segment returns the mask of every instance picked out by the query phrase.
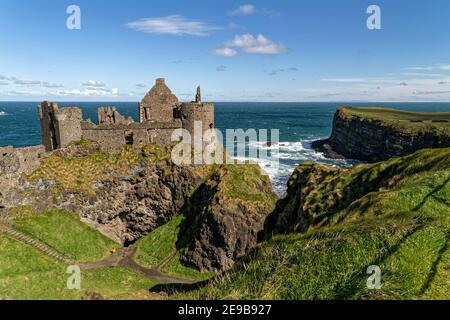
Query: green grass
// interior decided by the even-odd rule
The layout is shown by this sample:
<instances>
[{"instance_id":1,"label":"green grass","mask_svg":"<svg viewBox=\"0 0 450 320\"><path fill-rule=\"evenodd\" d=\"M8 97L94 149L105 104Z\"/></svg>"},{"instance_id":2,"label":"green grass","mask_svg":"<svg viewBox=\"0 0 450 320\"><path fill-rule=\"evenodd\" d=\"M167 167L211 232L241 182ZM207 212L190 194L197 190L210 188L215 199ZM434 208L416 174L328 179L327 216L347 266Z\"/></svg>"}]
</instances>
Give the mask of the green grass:
<instances>
[{"instance_id":1,"label":"green grass","mask_svg":"<svg viewBox=\"0 0 450 320\"><path fill-rule=\"evenodd\" d=\"M138 240L135 244L138 248L135 257L136 261L142 265L148 267L155 267L164 259L172 255L176 245L181 224L185 218L183 215L178 215L164 225L158 228L146 236Z\"/></svg>"},{"instance_id":2,"label":"green grass","mask_svg":"<svg viewBox=\"0 0 450 320\"><path fill-rule=\"evenodd\" d=\"M347 114L369 117L376 119L398 120L415 121L421 120L424 121L442 120L446 120L450 122L450 112L415 112L407 111L396 109L385 108L379 107L343 107Z\"/></svg>"},{"instance_id":3,"label":"green grass","mask_svg":"<svg viewBox=\"0 0 450 320\"><path fill-rule=\"evenodd\" d=\"M212 284L190 292L176 294L174 298L213 299L449 299L450 282L450 149L421 150L409 157L397 158L376 164L359 166L349 170L337 170L307 165L297 171L298 177L291 181L300 185L307 199L299 207L318 218L317 224L304 234L277 235L259 244L252 253L242 258L232 270ZM366 284L368 276L365 271L372 265L378 265L382 272L382 290L368 290ZM324 206L329 196L338 191L347 196L337 199L337 205ZM301 170L310 170L308 180ZM288 205L284 210L295 210Z\"/></svg>"},{"instance_id":4,"label":"green grass","mask_svg":"<svg viewBox=\"0 0 450 320\"><path fill-rule=\"evenodd\" d=\"M157 267L164 259L169 257L168 263L160 270L164 273L172 276L195 280L204 280L212 277L215 273L202 273L194 269L184 266L181 262L181 258L185 251L186 250L180 249L175 253L176 245L178 240L181 224L186 220L185 215L181 214L176 216L169 222L153 231L148 235L138 240L135 245L139 248L135 256L136 261L142 265L148 267Z\"/></svg>"},{"instance_id":5,"label":"green grass","mask_svg":"<svg viewBox=\"0 0 450 320\"><path fill-rule=\"evenodd\" d=\"M193 280L201 281L205 280L210 279L217 274L213 272L200 272L192 268L187 267L183 265L181 261L182 259L183 251L178 251L174 257L161 271L166 274L169 275L182 278Z\"/></svg>"},{"instance_id":6,"label":"green grass","mask_svg":"<svg viewBox=\"0 0 450 320\"><path fill-rule=\"evenodd\" d=\"M440 131L443 133L450 133L450 112L413 112L387 108L377 107L352 107L346 106L340 108L342 114L352 117L353 116L368 119L381 121L391 126L398 127L411 132L436 131Z\"/></svg>"},{"instance_id":7,"label":"green grass","mask_svg":"<svg viewBox=\"0 0 450 320\"><path fill-rule=\"evenodd\" d=\"M41 213L33 212L17 217L13 223L14 228L39 240L59 252L67 258L77 261L83 262L100 260L107 256L112 247L121 246L82 222L77 214L58 210L53 211Z\"/></svg>"},{"instance_id":8,"label":"green grass","mask_svg":"<svg viewBox=\"0 0 450 320\"><path fill-rule=\"evenodd\" d=\"M113 153L95 152L83 157L62 157L55 155L45 158L39 168L29 176L30 181L36 182L40 179L45 179L55 181L57 189L74 192L79 192L89 194L93 193L92 186L93 183L102 179L106 179L113 174L125 174L135 166L142 158L141 154L133 152L130 148L126 147L119 152Z\"/></svg>"},{"instance_id":9,"label":"green grass","mask_svg":"<svg viewBox=\"0 0 450 320\"><path fill-rule=\"evenodd\" d=\"M146 299L152 299L161 298L161 296L149 294L149 289L158 284L133 271L121 268L106 268L81 272L81 290L67 290L67 280L70 275L66 273L68 267L57 262L29 246L13 239L0 235L0 299L39 300L55 300L81 299L88 293L94 292L100 294L107 299L123 299L127 298Z\"/></svg>"}]
</instances>

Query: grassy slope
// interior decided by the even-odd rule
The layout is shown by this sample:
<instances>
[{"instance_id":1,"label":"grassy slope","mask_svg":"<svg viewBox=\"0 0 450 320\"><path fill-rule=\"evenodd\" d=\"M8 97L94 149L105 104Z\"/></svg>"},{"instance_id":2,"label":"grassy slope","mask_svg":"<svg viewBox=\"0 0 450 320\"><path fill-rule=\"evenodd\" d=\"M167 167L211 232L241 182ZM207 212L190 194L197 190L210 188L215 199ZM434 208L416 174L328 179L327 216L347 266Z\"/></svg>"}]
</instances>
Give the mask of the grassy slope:
<instances>
[{"instance_id":1,"label":"grassy slope","mask_svg":"<svg viewBox=\"0 0 450 320\"><path fill-rule=\"evenodd\" d=\"M440 131L448 133L450 132L450 112L432 112L434 113L404 111L396 109L383 108L379 107L342 107L340 109L343 114L347 116L354 116L374 120L378 120L395 127L398 127L411 132L424 131Z\"/></svg>"},{"instance_id":2,"label":"grassy slope","mask_svg":"<svg viewBox=\"0 0 450 320\"><path fill-rule=\"evenodd\" d=\"M89 292L96 292L109 299L120 299L129 298L144 299L161 298L160 296L150 294L148 290L158 283L148 279L133 271L121 268L104 268L95 270L81 271L81 290L68 290L66 284L67 280L70 275L66 273L67 266L56 261L30 246L16 240L0 234L0 299L79 299ZM41 240L66 256L84 260L94 261L105 256L114 243L94 230L81 223L75 215L63 212L54 211L46 213L27 215L15 220L15 226L23 232Z\"/></svg>"},{"instance_id":3,"label":"grassy slope","mask_svg":"<svg viewBox=\"0 0 450 320\"><path fill-rule=\"evenodd\" d=\"M387 298L404 299L450 299L449 285L450 281L450 251L449 247L450 229L450 149L420 151L408 157L393 159L383 163L370 165L339 173L344 181L350 183L353 178L362 176L355 171L364 169L366 182L392 179L389 167L400 169L403 175L395 177L395 183L390 187L370 192L336 214L327 226L301 234L280 235L262 243L249 255L241 260L232 271L209 286L184 294L179 294L177 298L250 299L383 299ZM382 271L382 290L368 290L366 269L371 265L379 265ZM343 183L335 185L335 189L342 187Z\"/></svg>"},{"instance_id":4,"label":"grassy slope","mask_svg":"<svg viewBox=\"0 0 450 320\"><path fill-rule=\"evenodd\" d=\"M63 211L54 210L49 212L39 213L32 212L21 216L15 219L13 224L16 229L46 244L60 253L67 258L80 262L95 261L100 260L105 257L112 248L120 245L81 222L77 214Z\"/></svg>"},{"instance_id":5,"label":"grassy slope","mask_svg":"<svg viewBox=\"0 0 450 320\"><path fill-rule=\"evenodd\" d=\"M107 179L113 175L118 174L126 174L141 161L148 163L165 163L170 159L171 153L171 146L164 148L155 144L149 144L139 152L132 150L128 145L118 152L110 153L96 151L80 157L53 155L44 159L42 163L36 171L29 176L30 182L36 182L40 179L54 180L56 189L65 191L78 192L89 195L93 193L92 184L102 179ZM68 150L83 150L89 142L82 140L71 145Z\"/></svg>"},{"instance_id":6,"label":"grassy slope","mask_svg":"<svg viewBox=\"0 0 450 320\"><path fill-rule=\"evenodd\" d=\"M68 267L57 262L29 246L10 238L0 235L0 299L80 299L88 292L95 292L100 294L105 298L113 299L126 297L145 298L157 298L148 294L148 289L157 284L131 270L119 268L107 268L95 270L81 271L81 290L68 290L66 284L69 276L66 272Z\"/></svg>"},{"instance_id":7,"label":"grassy slope","mask_svg":"<svg viewBox=\"0 0 450 320\"><path fill-rule=\"evenodd\" d=\"M136 243L138 250L135 257L138 262L144 266L149 267L157 267L165 258L169 258L163 266L162 265L161 271L166 274L182 278L197 280L205 280L215 275L211 273L202 273L190 268L184 266L181 262L182 251L175 252L177 242L179 238L179 234L181 225L185 220L185 215L180 214L166 224L152 232L145 237L140 239Z\"/></svg>"}]
</instances>

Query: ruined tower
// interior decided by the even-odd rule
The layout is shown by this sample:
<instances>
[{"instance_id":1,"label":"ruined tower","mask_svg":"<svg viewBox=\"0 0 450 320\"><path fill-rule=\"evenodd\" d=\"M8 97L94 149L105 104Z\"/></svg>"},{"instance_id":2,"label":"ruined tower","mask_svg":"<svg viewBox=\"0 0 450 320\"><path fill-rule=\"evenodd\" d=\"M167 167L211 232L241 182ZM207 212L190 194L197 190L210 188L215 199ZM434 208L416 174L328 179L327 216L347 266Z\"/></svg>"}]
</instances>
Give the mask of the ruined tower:
<instances>
[{"instance_id":1,"label":"ruined tower","mask_svg":"<svg viewBox=\"0 0 450 320\"><path fill-rule=\"evenodd\" d=\"M187 103L182 103L180 107L182 124L183 128L190 132L192 137L194 133L194 128L195 122L201 122L202 126L202 133L209 129L213 129L215 125L214 120L214 103L205 103L201 101L201 97L200 86L196 89L195 102Z\"/></svg>"},{"instance_id":2,"label":"ruined tower","mask_svg":"<svg viewBox=\"0 0 450 320\"><path fill-rule=\"evenodd\" d=\"M42 143L45 147L46 151L52 151L67 146L72 142L81 140L82 136L82 131L81 127L82 115L81 109L76 107L68 107L60 109L56 103L49 103L45 100L38 109L41 125Z\"/></svg>"}]
</instances>

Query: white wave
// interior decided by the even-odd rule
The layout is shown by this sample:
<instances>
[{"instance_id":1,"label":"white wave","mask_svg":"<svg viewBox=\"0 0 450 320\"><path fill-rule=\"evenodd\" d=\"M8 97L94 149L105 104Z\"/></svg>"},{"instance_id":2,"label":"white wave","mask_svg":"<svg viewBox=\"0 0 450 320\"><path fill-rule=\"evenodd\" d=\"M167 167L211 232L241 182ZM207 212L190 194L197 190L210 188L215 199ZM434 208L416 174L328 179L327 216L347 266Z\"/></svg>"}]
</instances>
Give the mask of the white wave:
<instances>
[{"instance_id":1,"label":"white wave","mask_svg":"<svg viewBox=\"0 0 450 320\"><path fill-rule=\"evenodd\" d=\"M0 111L0 116L4 116L8 114L7 113L3 111Z\"/></svg>"},{"instance_id":2,"label":"white wave","mask_svg":"<svg viewBox=\"0 0 450 320\"><path fill-rule=\"evenodd\" d=\"M296 166L306 161L312 161L336 167L347 167L355 164L354 161L343 159L329 159L325 157L323 153L317 152L311 147L314 140L303 140L294 142L280 142L275 144L271 144L266 142L252 141L248 142L246 146L255 148L259 150L266 150L271 153L266 157L249 157L248 152L245 157L239 156L232 157L237 161L242 162L248 161L259 164L262 169L270 178L275 192L281 197L286 196L287 182Z\"/></svg>"}]
</instances>

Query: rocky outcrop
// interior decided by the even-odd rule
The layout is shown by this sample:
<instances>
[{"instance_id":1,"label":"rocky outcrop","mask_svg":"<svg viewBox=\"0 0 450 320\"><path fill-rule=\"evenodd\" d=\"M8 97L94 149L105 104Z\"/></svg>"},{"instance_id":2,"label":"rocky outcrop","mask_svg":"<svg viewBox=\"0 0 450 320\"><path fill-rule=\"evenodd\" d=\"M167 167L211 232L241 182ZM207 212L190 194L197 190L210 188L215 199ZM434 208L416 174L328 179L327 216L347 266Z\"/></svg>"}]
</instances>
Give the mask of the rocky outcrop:
<instances>
[{"instance_id":1,"label":"rocky outcrop","mask_svg":"<svg viewBox=\"0 0 450 320\"><path fill-rule=\"evenodd\" d=\"M202 170L191 166L181 167L175 165L169 160L157 160L166 155L166 150L157 147L144 149L141 154L136 154L131 151L115 156L98 152L98 145L94 143L82 143L55 151L46 159L39 169L30 176L23 175L7 178L0 188L0 208L17 208L23 206L31 206L37 211L44 211L55 208L77 212L83 221L120 243L131 243L169 221L184 205L191 191L201 183L204 178Z\"/></svg>"},{"instance_id":2,"label":"rocky outcrop","mask_svg":"<svg viewBox=\"0 0 450 320\"><path fill-rule=\"evenodd\" d=\"M177 246L182 255L184 264L202 271L229 270L237 259L255 246L268 214L273 211L277 199L272 190L269 177L262 174L260 166L247 164L203 166L176 166L170 159L170 148L150 145L137 152L128 147L117 153L103 153L96 143L82 141L58 150L45 158L39 168L30 175L22 175L0 186L0 205L11 211L24 207L39 212L55 208L78 213L84 222L120 243L130 244L168 222L175 215L183 212L188 216L181 227Z\"/></svg>"},{"instance_id":3,"label":"rocky outcrop","mask_svg":"<svg viewBox=\"0 0 450 320\"><path fill-rule=\"evenodd\" d=\"M329 139L313 142L313 148L331 158L346 158L372 162L382 161L392 157L409 155L421 149L450 147L450 133L443 120L436 119L427 121L417 120L419 114L409 113L378 108L381 111L377 114L371 112L368 116L363 116L368 109L362 108L340 107L334 117L332 134ZM413 115L410 120L408 115Z\"/></svg>"},{"instance_id":4,"label":"rocky outcrop","mask_svg":"<svg viewBox=\"0 0 450 320\"><path fill-rule=\"evenodd\" d=\"M268 214L273 210L276 198L272 191L269 177L261 175L260 168L256 165L232 165L219 167L212 175L194 194L191 200L189 209L190 213L182 228L183 237L179 242L178 247L187 246L187 253L184 258L184 263L201 271L207 271L228 270L233 266L236 259L245 254L256 245L259 232L263 229L264 222Z\"/></svg>"},{"instance_id":5,"label":"rocky outcrop","mask_svg":"<svg viewBox=\"0 0 450 320\"><path fill-rule=\"evenodd\" d=\"M151 165L136 166L131 174L101 181L95 183L95 195L88 197L79 198L66 194L55 199L54 205L62 209L78 212L84 221L106 234L110 237L124 243L130 243L146 235L158 227L166 223L182 209L190 191L203 180L187 168L178 167L173 165L167 166L153 164Z\"/></svg>"}]
</instances>

